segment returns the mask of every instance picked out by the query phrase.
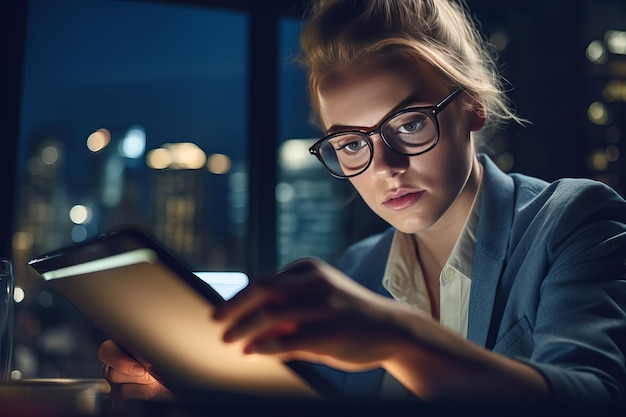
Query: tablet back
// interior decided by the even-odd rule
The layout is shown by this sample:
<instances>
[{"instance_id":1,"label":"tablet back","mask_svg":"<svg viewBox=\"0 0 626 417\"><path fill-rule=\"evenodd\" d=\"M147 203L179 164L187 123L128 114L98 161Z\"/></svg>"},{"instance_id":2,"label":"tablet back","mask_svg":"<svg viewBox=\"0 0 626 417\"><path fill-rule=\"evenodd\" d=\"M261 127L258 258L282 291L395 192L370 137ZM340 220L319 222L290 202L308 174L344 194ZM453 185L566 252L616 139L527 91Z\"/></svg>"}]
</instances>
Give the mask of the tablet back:
<instances>
[{"instance_id":1,"label":"tablet back","mask_svg":"<svg viewBox=\"0 0 626 417\"><path fill-rule=\"evenodd\" d=\"M126 350L174 392L182 393L206 390L245 394L264 397L290 397L317 398L321 395L291 366L273 358L245 356L240 345L222 343L223 325L211 320L214 305L225 301L207 284L187 269L167 250L147 235L137 230L126 229L100 236L96 239L35 258L29 262L53 288L78 308L105 334Z\"/></svg>"}]
</instances>

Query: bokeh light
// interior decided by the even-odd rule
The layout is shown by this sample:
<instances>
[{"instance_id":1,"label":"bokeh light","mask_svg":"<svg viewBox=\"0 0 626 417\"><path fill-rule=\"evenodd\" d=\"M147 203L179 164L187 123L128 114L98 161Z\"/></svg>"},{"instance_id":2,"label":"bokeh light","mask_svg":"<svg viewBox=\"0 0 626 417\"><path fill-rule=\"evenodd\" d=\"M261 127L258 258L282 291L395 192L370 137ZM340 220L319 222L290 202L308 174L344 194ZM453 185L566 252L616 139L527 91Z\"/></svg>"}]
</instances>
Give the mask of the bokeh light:
<instances>
[{"instance_id":1,"label":"bokeh light","mask_svg":"<svg viewBox=\"0 0 626 417\"><path fill-rule=\"evenodd\" d=\"M111 139L111 135L110 131L104 128L101 128L90 134L88 138L86 143L87 147L90 151L95 153L100 151L110 144Z\"/></svg>"}]
</instances>

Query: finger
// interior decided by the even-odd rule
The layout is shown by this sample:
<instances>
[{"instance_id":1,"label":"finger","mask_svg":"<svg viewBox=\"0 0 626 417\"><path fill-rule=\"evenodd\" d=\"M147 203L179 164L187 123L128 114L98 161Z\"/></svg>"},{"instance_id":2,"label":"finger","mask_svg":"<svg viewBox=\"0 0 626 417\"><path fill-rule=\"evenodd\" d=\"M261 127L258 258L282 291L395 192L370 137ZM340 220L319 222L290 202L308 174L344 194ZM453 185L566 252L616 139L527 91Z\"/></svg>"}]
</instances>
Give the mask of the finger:
<instances>
[{"instance_id":1,"label":"finger","mask_svg":"<svg viewBox=\"0 0 626 417\"><path fill-rule=\"evenodd\" d=\"M311 297L329 292L331 288L327 281L321 277L319 272L314 263L302 261L293 267L282 271L273 276L260 278L227 302L217 307L213 314L213 319L224 321L237 321L254 311L270 305L283 305L295 297Z\"/></svg>"},{"instance_id":2,"label":"finger","mask_svg":"<svg viewBox=\"0 0 626 417\"><path fill-rule=\"evenodd\" d=\"M109 361L116 356L116 351L120 348L110 338L102 343L99 347L98 352L98 359L105 363Z\"/></svg>"},{"instance_id":3,"label":"finger","mask_svg":"<svg viewBox=\"0 0 626 417\"><path fill-rule=\"evenodd\" d=\"M238 321L245 316L251 311L261 308L266 305L275 305L284 304L286 300L283 294L269 290L267 287L253 283L239 293L229 301L216 307L213 312L213 319L225 322L234 322Z\"/></svg>"},{"instance_id":4,"label":"finger","mask_svg":"<svg viewBox=\"0 0 626 417\"><path fill-rule=\"evenodd\" d=\"M380 358L375 355L360 355L356 346L364 346L360 343L351 343L345 344L341 342L337 343L337 339L341 338L340 334L327 333L319 326L315 326L311 329L307 329L297 333L259 340L246 347L245 354L273 355L286 362L296 360L321 363L347 371L353 371L371 369L380 366Z\"/></svg>"},{"instance_id":5,"label":"finger","mask_svg":"<svg viewBox=\"0 0 626 417\"><path fill-rule=\"evenodd\" d=\"M111 366L105 365L106 370L106 374L103 375L105 379L106 379L113 383L120 384L139 384L143 385L150 384L157 381L150 373L143 370L143 373L140 375L133 375L119 370ZM138 370L137 373L141 373Z\"/></svg>"},{"instance_id":6,"label":"finger","mask_svg":"<svg viewBox=\"0 0 626 417\"><path fill-rule=\"evenodd\" d=\"M150 375L142 365L129 355L112 340L107 340L101 344L98 350L98 357L105 365L102 371L105 378L115 382L128 382L130 381L145 382L150 382Z\"/></svg>"},{"instance_id":7,"label":"finger","mask_svg":"<svg viewBox=\"0 0 626 417\"><path fill-rule=\"evenodd\" d=\"M248 344L255 340L296 333L301 325L313 322L321 322L329 319L334 316L334 309L326 305L310 305L304 304L293 305L282 307L266 308L252 314L235 323L224 333L223 339L226 343L243 340Z\"/></svg>"},{"instance_id":8,"label":"finger","mask_svg":"<svg viewBox=\"0 0 626 417\"><path fill-rule=\"evenodd\" d=\"M244 353L250 355L256 354L263 355L271 355L276 357L285 362L296 360L317 363L322 363L328 365L342 363L338 359L334 358L333 349L324 346L327 335L320 339L320 334L314 334L307 332L299 332L299 333L288 335L283 335L276 337L259 339L245 348ZM337 368L348 370L345 365Z\"/></svg>"},{"instance_id":9,"label":"finger","mask_svg":"<svg viewBox=\"0 0 626 417\"><path fill-rule=\"evenodd\" d=\"M330 349L327 345L335 344L341 336L335 334L337 330L333 320L330 321L302 324L297 332L273 335L268 333L258 338L253 340L248 344L246 353L253 353L277 355L283 355L289 353L315 353L321 355L328 352Z\"/></svg>"}]
</instances>

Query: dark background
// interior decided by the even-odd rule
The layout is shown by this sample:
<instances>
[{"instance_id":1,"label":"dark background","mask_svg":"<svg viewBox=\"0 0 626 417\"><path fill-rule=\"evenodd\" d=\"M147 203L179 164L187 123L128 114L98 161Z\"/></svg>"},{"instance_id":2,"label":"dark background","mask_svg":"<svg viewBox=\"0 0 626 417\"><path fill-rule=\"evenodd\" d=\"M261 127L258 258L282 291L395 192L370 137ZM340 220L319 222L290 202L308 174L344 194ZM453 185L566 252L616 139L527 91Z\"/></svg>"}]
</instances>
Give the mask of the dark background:
<instances>
[{"instance_id":1,"label":"dark background","mask_svg":"<svg viewBox=\"0 0 626 417\"><path fill-rule=\"evenodd\" d=\"M504 148L515 156L515 170L551 180L563 176L598 176L587 165L590 150L597 147L603 136L602 128L591 126L586 116L586 107L600 96L600 85L610 77L625 78L622 62L615 64L616 70L591 68L584 55L585 47L591 40L601 38L606 29L624 29L624 5L623 1L545 0L506 1L473 0L467 2L486 34L504 33L508 44L501 54L502 74L513 84L510 94L520 115L533 122L524 128L513 125L499 135L504 141L495 141L496 152ZM305 1L230 1L190 0L175 3L201 7L244 10L250 14L250 56L265 64L250 69L250 106L257 110L250 115L250 132L276 130L276 67L272 58L276 53L276 16L301 16ZM12 200L20 115L20 101L26 22L27 0L13 2L4 2L0 7L0 45L1 67L0 89L2 150L0 164L4 202ZM9 255L12 226L11 210L7 208L0 224L0 253ZM608 182L620 190L624 170L621 162L612 167ZM624 103L615 103L615 124L623 128ZM273 161L251 161L251 169L273 170ZM263 196L263 185L257 184L252 190L251 204ZM263 216L271 211L272 204L261 204L261 210L253 210ZM262 237L272 229L271 223L266 230L256 230ZM62 2L50 2L51 10L61 6ZM257 141L250 137L251 150ZM615 61L624 59L616 56Z\"/></svg>"},{"instance_id":2,"label":"dark background","mask_svg":"<svg viewBox=\"0 0 626 417\"><path fill-rule=\"evenodd\" d=\"M584 54L585 47L592 39L601 39L606 29L625 29L625 7L623 1L549 0L506 1L474 0L468 3L473 14L480 21L487 36L501 33L506 39L506 48L500 52L501 71L512 85L510 95L520 115L533 123L522 128L514 124L494 135L493 152L509 151L515 158L514 170L551 180L564 176L581 176L598 177L621 191L624 164L617 160L608 172L597 173L588 168L589 153L603 145L605 127L592 126L585 115L588 105L601 97L601 85L611 78L625 79L624 57L616 56L612 68L600 69L587 61ZM271 132L276 130L277 89L276 60L277 16L301 16L306 1L232 1L188 0L172 3L203 7L246 11L250 17L250 62L264 62L250 67L249 106L256 110L249 115L249 152L253 156L260 141L255 141L255 132L265 131L265 137L272 137ZM0 84L2 150L0 164L4 202L12 200L19 137L21 86L28 1L4 2L0 7L0 38L2 70ZM251 212L263 218L273 211L271 202L259 203L258 209L253 209L264 197L267 184L251 183ZM12 230L11 210L5 206L5 213L0 224L0 254L10 255L10 238ZM250 227L253 236L261 238L272 234L273 225L253 221ZM275 160L249 160L251 170L275 171ZM613 104L615 116L612 123L621 131L624 125L624 102ZM57 10L62 10L64 1L49 3L51 16ZM163 71L159 66L146 65L142 70L147 78L150 71ZM103 72L99 77L115 77L120 75ZM90 42L89 35L75 42ZM71 73L72 69L55 68ZM108 36L116 36L113 30Z\"/></svg>"},{"instance_id":3,"label":"dark background","mask_svg":"<svg viewBox=\"0 0 626 417\"><path fill-rule=\"evenodd\" d=\"M613 54L601 65L590 63L585 54L586 48L594 40L603 41L607 30L626 31L626 5L623 0L528 0L520 1L468 0L472 14L478 20L485 35L499 45L501 73L510 83L509 94L520 116L532 122L524 127L512 124L492 133L489 152L510 170L552 180L562 177L589 177L604 181L622 193L626 190L626 162L618 155L605 165L593 164L594 156L603 156L609 147L624 154L623 133L626 128L626 55ZM64 37L64 26L57 23L70 18L77 4L75 0L40 0L36 9L29 10L28 0L0 3L0 240L0 256L11 257L15 228L18 173L23 162L17 156L26 154L37 128L29 118L50 121L69 119L84 121L86 128L75 122L73 129L84 130L93 128L92 116L118 105L105 97L94 106L70 114L60 105L49 99L60 94L71 97L86 93L82 89L120 79L127 90L145 90L144 80L163 78L164 73L180 71L176 60L159 60L158 51L144 51L145 61L136 61L124 71L116 71L106 65L107 57L102 57L103 66L67 66L65 62L77 62L74 51L89 51L92 44L112 42L132 44L138 40L123 38L125 31L104 27L96 20L84 37ZM252 275L275 268L277 256L277 206L275 188L278 180L277 153L267 150L278 149L282 129L298 131L302 126L279 125L280 101L279 22L286 15L298 20L307 2L291 0L278 1L192 0L182 1L114 0L80 0L80 8L96 14L103 2L155 4L155 8L165 5L187 5L193 10L213 9L244 12L248 18L248 32L238 34L216 25L212 38L178 38L176 32L147 26L141 20L134 22L142 35L172 46L189 63L186 47L202 48L203 42L220 42L225 35L230 41L247 42L247 85L239 86L247 95L246 121L236 129L245 129L246 144L241 150L226 141L220 151L245 156L248 172L245 271ZM53 48L43 42L33 56L48 57L40 62L30 62L29 70L36 69L35 82L53 85L55 80L72 79L77 87L73 90L51 91L41 97L39 107L29 108L22 115L26 56L26 33L38 33L72 46L65 49ZM207 111L198 105L202 92L193 91L193 84L177 83L159 86L175 102L181 102L189 120L205 118ZM611 115L605 124L593 124L587 115L589 106L595 102L603 102ZM622 83L622 99L608 100L602 92L609 83ZM133 103L138 112L159 113L161 104L149 100ZM381 227L364 217L354 237ZM226 86L217 95L223 108L233 107ZM297 89L291 93L290 100L306 102L305 90ZM224 70L221 59L215 59L212 65L203 67L202 71ZM289 114L287 119L295 122L303 119L303 114ZM160 121L163 130L173 129L164 116ZM98 62L98 56L83 56L85 62ZM305 106L291 106L291 112L307 111ZM86 357L94 357L93 348L87 348ZM69 134L84 141L84 133ZM69 174L80 180L82 173L77 171ZM235 72L243 70L236 66L225 70ZM183 89L184 101L178 95Z\"/></svg>"}]
</instances>

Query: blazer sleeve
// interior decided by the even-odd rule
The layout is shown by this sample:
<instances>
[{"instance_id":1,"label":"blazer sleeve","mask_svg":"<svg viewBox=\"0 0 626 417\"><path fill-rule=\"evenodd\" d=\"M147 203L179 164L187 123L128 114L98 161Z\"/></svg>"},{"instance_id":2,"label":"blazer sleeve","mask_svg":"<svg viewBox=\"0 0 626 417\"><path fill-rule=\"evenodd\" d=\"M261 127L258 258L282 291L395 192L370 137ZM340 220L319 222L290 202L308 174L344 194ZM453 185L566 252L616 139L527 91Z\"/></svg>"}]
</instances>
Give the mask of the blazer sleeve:
<instances>
[{"instance_id":1,"label":"blazer sleeve","mask_svg":"<svg viewBox=\"0 0 626 417\"><path fill-rule=\"evenodd\" d=\"M545 247L548 269L539 287L537 314L533 334L533 350L528 362L544 375L550 387L553 399L558 402L623 402L626 398L626 367L625 363L626 345L626 203L608 187L592 182L576 180L559 183L559 192L552 195L549 204L543 207L550 215L543 218L548 243Z\"/></svg>"}]
</instances>

